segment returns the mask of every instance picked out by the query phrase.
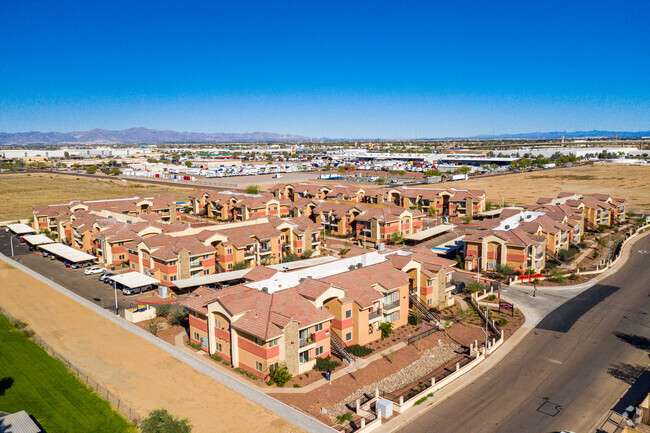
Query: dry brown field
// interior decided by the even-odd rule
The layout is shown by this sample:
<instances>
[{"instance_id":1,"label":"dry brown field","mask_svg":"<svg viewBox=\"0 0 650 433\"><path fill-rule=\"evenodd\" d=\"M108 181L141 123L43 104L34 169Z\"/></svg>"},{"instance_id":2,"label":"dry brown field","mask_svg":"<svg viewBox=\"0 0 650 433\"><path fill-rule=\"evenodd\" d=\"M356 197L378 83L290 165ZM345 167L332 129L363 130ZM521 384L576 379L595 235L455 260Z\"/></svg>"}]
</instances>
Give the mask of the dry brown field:
<instances>
[{"instance_id":1,"label":"dry brown field","mask_svg":"<svg viewBox=\"0 0 650 433\"><path fill-rule=\"evenodd\" d=\"M592 193L598 193L609 194L615 197L626 198L628 202L628 209L650 211L650 166L608 165L581 166L568 168L519 173L444 183L444 187L451 187L477 189L485 190L489 200L498 204L503 200L509 204L533 204L541 197L556 197L559 192ZM440 185L431 185L431 187L440 187Z\"/></svg>"},{"instance_id":2,"label":"dry brown field","mask_svg":"<svg viewBox=\"0 0 650 433\"><path fill-rule=\"evenodd\" d=\"M142 197L172 197L178 200L185 200L196 191L188 188L129 182L122 182L117 179L100 179L43 173L21 173L19 174L1 174L0 179L0 221L28 218L32 215L33 206L38 205L64 203L74 199L83 200L90 200L120 198L137 196Z\"/></svg>"},{"instance_id":3,"label":"dry brown field","mask_svg":"<svg viewBox=\"0 0 650 433\"><path fill-rule=\"evenodd\" d=\"M12 315L23 322L49 345L119 397L140 414L144 415L156 408L165 407L172 413L183 418L189 418L194 427L193 432L198 433L221 431L226 432L270 432L297 433L302 431L276 415L252 402L224 385L200 373L161 349L83 306L27 274L5 263L0 261L0 306Z\"/></svg>"}]
</instances>

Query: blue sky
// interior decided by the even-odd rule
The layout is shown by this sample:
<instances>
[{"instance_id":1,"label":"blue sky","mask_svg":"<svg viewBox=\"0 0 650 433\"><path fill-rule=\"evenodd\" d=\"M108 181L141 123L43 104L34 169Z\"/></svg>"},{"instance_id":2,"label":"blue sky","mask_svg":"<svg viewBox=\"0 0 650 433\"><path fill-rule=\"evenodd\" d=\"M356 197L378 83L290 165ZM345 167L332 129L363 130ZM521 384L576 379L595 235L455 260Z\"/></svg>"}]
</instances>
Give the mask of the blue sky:
<instances>
[{"instance_id":1,"label":"blue sky","mask_svg":"<svg viewBox=\"0 0 650 433\"><path fill-rule=\"evenodd\" d=\"M200 132L241 132L264 131L320 137L373 137L396 138L467 136L476 134L589 129L633 130L650 129L650 1L460 1L386 2L380 1L278 2L165 1L57 2L26 1L0 1L0 131L118 129L137 126Z\"/></svg>"}]
</instances>

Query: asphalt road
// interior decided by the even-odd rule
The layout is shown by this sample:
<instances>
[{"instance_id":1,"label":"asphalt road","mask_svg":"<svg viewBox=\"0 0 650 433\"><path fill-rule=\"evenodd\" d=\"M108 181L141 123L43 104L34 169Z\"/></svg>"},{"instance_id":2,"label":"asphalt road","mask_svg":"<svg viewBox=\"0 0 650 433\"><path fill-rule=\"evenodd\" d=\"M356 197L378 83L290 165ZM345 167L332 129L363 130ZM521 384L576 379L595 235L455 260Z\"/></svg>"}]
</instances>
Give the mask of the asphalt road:
<instances>
[{"instance_id":1,"label":"asphalt road","mask_svg":"<svg viewBox=\"0 0 650 433\"><path fill-rule=\"evenodd\" d=\"M111 285L98 281L99 274L93 275L84 275L85 269L78 269L66 268L62 261L45 258L28 251L27 244L21 244L18 238L14 237L13 242L15 259L32 270L61 285L101 307L115 313L115 291ZM119 312L123 317L123 310L135 305L135 300L139 295L126 296L118 289L117 297ZM0 252L11 258L11 247L9 243L10 234L3 229L0 232Z\"/></svg>"},{"instance_id":2,"label":"asphalt road","mask_svg":"<svg viewBox=\"0 0 650 433\"><path fill-rule=\"evenodd\" d=\"M401 432L505 432L509 433L574 431L591 433L599 420L612 409L620 413L630 404L635 404L644 391L650 387L649 361L650 347L650 236L646 236L634 244L629 261L616 273L567 301L554 302L560 305L547 315L541 314L535 328L494 368L446 400L433 407L402 428ZM528 289L510 289L510 295L532 304L538 303L541 311L556 298L550 288L533 299Z\"/></svg>"}]
</instances>

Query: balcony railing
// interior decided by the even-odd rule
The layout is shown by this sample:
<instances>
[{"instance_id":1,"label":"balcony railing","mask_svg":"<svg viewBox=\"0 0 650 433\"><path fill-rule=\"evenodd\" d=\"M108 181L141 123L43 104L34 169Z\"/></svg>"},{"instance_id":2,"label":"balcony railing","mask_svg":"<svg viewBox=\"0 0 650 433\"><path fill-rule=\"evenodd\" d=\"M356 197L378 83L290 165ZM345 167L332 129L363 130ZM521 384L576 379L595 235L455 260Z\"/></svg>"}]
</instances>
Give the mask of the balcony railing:
<instances>
[{"instance_id":1,"label":"balcony railing","mask_svg":"<svg viewBox=\"0 0 650 433\"><path fill-rule=\"evenodd\" d=\"M266 253L271 252L272 249L270 244L267 246L261 245L260 248L260 252L262 253Z\"/></svg>"},{"instance_id":2,"label":"balcony railing","mask_svg":"<svg viewBox=\"0 0 650 433\"><path fill-rule=\"evenodd\" d=\"M308 345L315 343L315 336L314 334L310 334L307 338L301 339L299 341L299 347L302 348Z\"/></svg>"},{"instance_id":3,"label":"balcony railing","mask_svg":"<svg viewBox=\"0 0 650 433\"><path fill-rule=\"evenodd\" d=\"M383 315L383 313L381 309L376 309L375 311L371 311L369 314L369 320L371 321Z\"/></svg>"},{"instance_id":4,"label":"balcony railing","mask_svg":"<svg viewBox=\"0 0 650 433\"><path fill-rule=\"evenodd\" d=\"M396 308L400 306L400 301L398 300L389 304L384 303L383 309L386 311L387 310L391 310Z\"/></svg>"}]
</instances>

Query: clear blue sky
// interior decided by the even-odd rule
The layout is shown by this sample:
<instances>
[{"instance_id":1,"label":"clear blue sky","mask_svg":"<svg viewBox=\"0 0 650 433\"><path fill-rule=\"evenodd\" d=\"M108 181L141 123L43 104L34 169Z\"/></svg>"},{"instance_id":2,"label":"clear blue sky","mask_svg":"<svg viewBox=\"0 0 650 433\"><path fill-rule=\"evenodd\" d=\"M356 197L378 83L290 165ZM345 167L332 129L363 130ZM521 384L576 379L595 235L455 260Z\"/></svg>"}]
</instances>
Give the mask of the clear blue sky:
<instances>
[{"instance_id":1,"label":"clear blue sky","mask_svg":"<svg viewBox=\"0 0 650 433\"><path fill-rule=\"evenodd\" d=\"M650 129L650 2L646 0L604 1L430 1L416 2L348 1L341 2L283 1L154 1L5 1L0 2L0 131L118 129L137 126L200 132L241 132L264 131L299 134L314 137L375 137L398 138L464 136L476 134L589 129L631 130Z\"/></svg>"}]
</instances>

